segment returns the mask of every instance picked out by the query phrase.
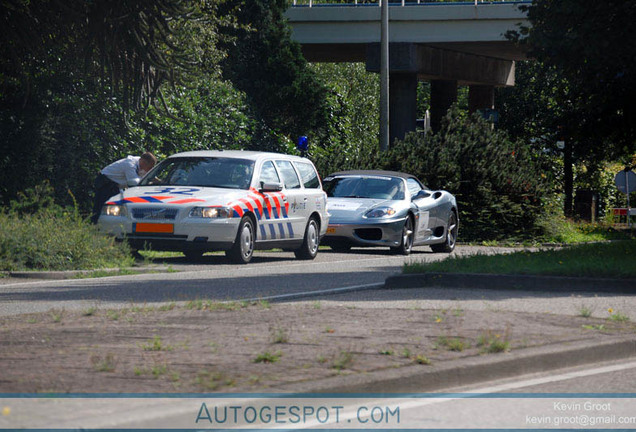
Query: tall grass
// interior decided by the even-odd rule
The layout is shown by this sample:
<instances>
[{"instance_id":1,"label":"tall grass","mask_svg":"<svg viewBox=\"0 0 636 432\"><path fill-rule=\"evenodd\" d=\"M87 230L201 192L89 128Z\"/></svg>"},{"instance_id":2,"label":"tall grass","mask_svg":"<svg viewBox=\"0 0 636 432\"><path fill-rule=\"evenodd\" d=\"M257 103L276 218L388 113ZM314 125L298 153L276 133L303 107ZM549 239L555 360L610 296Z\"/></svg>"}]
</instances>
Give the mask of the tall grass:
<instances>
[{"instance_id":1,"label":"tall grass","mask_svg":"<svg viewBox=\"0 0 636 432\"><path fill-rule=\"evenodd\" d=\"M25 270L61 270L88 269L129 266L134 262L127 244L118 243L112 238L100 233L95 227L72 212L53 209L43 209L34 214L0 213L0 270L6 271Z\"/></svg>"},{"instance_id":2,"label":"tall grass","mask_svg":"<svg viewBox=\"0 0 636 432\"><path fill-rule=\"evenodd\" d=\"M106 236L79 214L78 207L62 208L53 202L53 190L47 182L19 195L19 200L11 202L8 208L0 210L0 271L31 270L63 270L88 269L129 266L134 262L127 244L118 243L111 237Z\"/></svg>"}]
</instances>

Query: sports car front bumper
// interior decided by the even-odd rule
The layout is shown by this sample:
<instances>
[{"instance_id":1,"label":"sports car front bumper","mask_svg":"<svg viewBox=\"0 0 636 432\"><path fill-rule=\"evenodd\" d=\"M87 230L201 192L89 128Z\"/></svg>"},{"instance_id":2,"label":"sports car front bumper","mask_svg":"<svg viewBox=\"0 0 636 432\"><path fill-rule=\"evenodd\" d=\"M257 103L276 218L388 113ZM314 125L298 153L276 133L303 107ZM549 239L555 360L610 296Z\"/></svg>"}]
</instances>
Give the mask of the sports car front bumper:
<instances>
[{"instance_id":1,"label":"sports car front bumper","mask_svg":"<svg viewBox=\"0 0 636 432\"><path fill-rule=\"evenodd\" d=\"M385 221L375 220L365 223L358 223L354 224L333 222L328 225L327 232L321 243L327 245L347 243L352 245L361 246L383 246L394 247L399 246L402 240L402 236L405 218L391 219Z\"/></svg>"}]
</instances>

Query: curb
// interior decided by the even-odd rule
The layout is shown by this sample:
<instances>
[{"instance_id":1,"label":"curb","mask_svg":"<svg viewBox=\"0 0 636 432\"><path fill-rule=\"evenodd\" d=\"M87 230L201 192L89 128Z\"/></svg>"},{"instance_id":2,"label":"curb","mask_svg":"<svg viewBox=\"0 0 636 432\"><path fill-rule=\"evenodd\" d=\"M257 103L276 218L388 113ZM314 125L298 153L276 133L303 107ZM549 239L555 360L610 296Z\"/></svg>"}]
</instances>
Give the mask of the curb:
<instances>
[{"instance_id":1,"label":"curb","mask_svg":"<svg viewBox=\"0 0 636 432\"><path fill-rule=\"evenodd\" d=\"M331 377L318 382L295 383L288 386L281 386L271 391L310 393L422 393L438 391L531 374L636 357L636 339L615 338L617 339L592 345L588 342L568 343L567 348L555 350L554 345L523 349L519 351L500 354L489 354L426 366L416 365L395 369L375 371L370 373Z\"/></svg>"},{"instance_id":2,"label":"curb","mask_svg":"<svg viewBox=\"0 0 636 432\"><path fill-rule=\"evenodd\" d=\"M506 290L512 289L538 291L546 290L558 292L591 292L636 293L636 279L592 278L526 275L475 274L471 273L430 273L410 274L391 276L386 280L385 287L389 289L434 287Z\"/></svg>"},{"instance_id":3,"label":"curb","mask_svg":"<svg viewBox=\"0 0 636 432\"><path fill-rule=\"evenodd\" d=\"M75 279L81 277L90 277L94 274L99 274L99 277L106 276L111 276L110 273L114 276L135 274L164 273L171 271L168 267L128 267L124 268L114 268L87 270L50 271L18 271L6 272L9 277L16 278L50 280L54 280Z\"/></svg>"}]
</instances>

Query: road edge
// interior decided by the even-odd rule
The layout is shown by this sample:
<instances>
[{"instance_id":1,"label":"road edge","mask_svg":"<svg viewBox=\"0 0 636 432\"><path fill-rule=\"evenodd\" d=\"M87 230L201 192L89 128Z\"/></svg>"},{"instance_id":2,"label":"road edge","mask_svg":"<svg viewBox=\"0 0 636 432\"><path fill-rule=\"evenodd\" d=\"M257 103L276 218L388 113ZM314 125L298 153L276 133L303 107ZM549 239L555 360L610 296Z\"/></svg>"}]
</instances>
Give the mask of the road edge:
<instances>
[{"instance_id":1,"label":"road edge","mask_svg":"<svg viewBox=\"0 0 636 432\"><path fill-rule=\"evenodd\" d=\"M511 289L522 290L560 292L593 292L636 293L636 279L600 278L529 275L482 274L474 273L451 273L430 272L398 275L388 277L385 282L385 288L390 289L435 287L474 289L511 290Z\"/></svg>"},{"instance_id":2,"label":"road edge","mask_svg":"<svg viewBox=\"0 0 636 432\"><path fill-rule=\"evenodd\" d=\"M554 345L523 349L505 353L483 355L428 365L415 365L394 369L386 369L365 373L357 373L349 375L339 375L314 382L295 383L269 390L284 392L307 393L416 393L432 392L497 380L597 363L621 360L636 357L636 336L628 338L622 337L614 337L609 341L593 345L588 342L568 343L565 349L555 349Z\"/></svg>"}]
</instances>

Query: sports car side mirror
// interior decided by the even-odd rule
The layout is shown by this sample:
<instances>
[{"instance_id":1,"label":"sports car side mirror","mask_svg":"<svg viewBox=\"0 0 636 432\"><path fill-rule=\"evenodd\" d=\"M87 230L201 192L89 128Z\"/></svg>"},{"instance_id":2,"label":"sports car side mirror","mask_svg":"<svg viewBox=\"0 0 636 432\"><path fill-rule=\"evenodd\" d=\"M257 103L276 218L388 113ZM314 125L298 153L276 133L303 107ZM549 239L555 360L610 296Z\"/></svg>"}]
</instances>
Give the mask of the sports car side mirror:
<instances>
[{"instance_id":1,"label":"sports car side mirror","mask_svg":"<svg viewBox=\"0 0 636 432\"><path fill-rule=\"evenodd\" d=\"M260 192L278 192L282 191L283 187L284 186L280 183L265 183L261 182L261 185Z\"/></svg>"},{"instance_id":2,"label":"sports car side mirror","mask_svg":"<svg viewBox=\"0 0 636 432\"><path fill-rule=\"evenodd\" d=\"M420 190L413 198L414 199L419 199L428 198L430 195L431 194L424 190Z\"/></svg>"}]
</instances>

